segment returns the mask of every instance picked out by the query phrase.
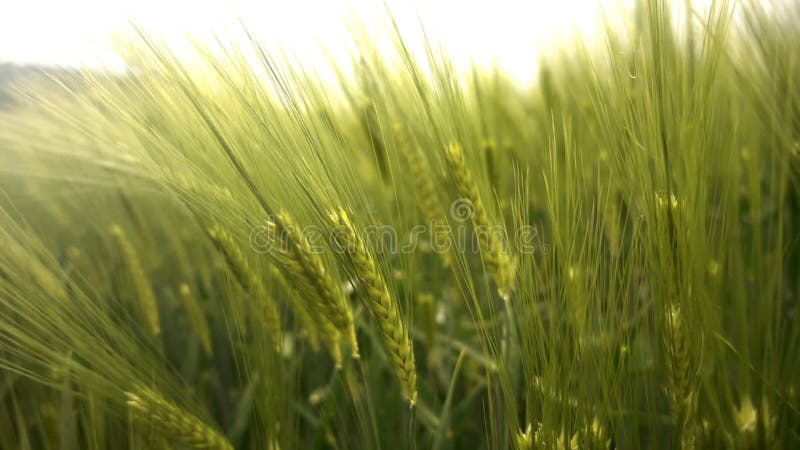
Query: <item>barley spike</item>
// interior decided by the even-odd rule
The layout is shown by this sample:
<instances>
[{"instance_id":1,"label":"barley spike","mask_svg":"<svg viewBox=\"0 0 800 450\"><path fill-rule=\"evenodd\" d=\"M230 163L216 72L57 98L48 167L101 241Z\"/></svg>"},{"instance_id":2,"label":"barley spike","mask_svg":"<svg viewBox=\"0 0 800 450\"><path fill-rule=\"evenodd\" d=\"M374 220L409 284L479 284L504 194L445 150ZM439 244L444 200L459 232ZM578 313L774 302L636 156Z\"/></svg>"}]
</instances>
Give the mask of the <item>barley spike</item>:
<instances>
[{"instance_id":1,"label":"barley spike","mask_svg":"<svg viewBox=\"0 0 800 450\"><path fill-rule=\"evenodd\" d=\"M503 298L507 299L513 286L514 270L514 264L505 245L496 234L491 232L492 229L487 210L483 203L477 186L472 175L466 166L462 149L459 144L453 143L447 149L445 155L448 168L455 182L460 195L471 203L473 208L471 218L473 225L477 232L479 244L483 258L496 283L498 291Z\"/></svg>"},{"instance_id":2,"label":"barley spike","mask_svg":"<svg viewBox=\"0 0 800 450\"><path fill-rule=\"evenodd\" d=\"M308 287L309 310L316 310L319 315L329 320L342 335L348 336L354 359L359 357L358 348L352 312L346 301L326 270L320 257L313 251L310 243L288 213L282 211L274 219L268 222L272 236L276 236L281 241L282 262L285 269L295 280L296 285Z\"/></svg>"},{"instance_id":3,"label":"barley spike","mask_svg":"<svg viewBox=\"0 0 800 450\"><path fill-rule=\"evenodd\" d=\"M247 261L240 249L230 234L217 225L208 231L208 235L216 247L224 257L227 265L242 289L250 295L266 326L274 345L278 347L281 343L281 330L280 315L277 304L269 296L260 278Z\"/></svg>"},{"instance_id":4,"label":"barley spike","mask_svg":"<svg viewBox=\"0 0 800 450\"><path fill-rule=\"evenodd\" d=\"M145 273L138 255L130 242L121 227L117 225L113 225L110 230L111 235L115 237L118 246L123 255L127 269L133 282L134 288L139 302L139 306L143 314L150 332L156 341L160 343L161 328L156 298L149 281Z\"/></svg>"},{"instance_id":5,"label":"barley spike","mask_svg":"<svg viewBox=\"0 0 800 450\"><path fill-rule=\"evenodd\" d=\"M131 391L125 392L126 402L128 406L138 413L133 415L133 419L148 425L159 427L161 434L191 449L214 450L233 450L231 443L221 434L198 418L169 401L159 394L152 390L138 385Z\"/></svg>"},{"instance_id":6,"label":"barley spike","mask_svg":"<svg viewBox=\"0 0 800 450\"><path fill-rule=\"evenodd\" d=\"M378 323L395 367L397 375L401 382L403 391L413 407L417 399L416 372L412 343L401 318L397 303L391 296L381 273L378 269L374 260L367 250L347 214L342 208L330 215L336 226L334 238L342 250L348 255L359 284L365 294L366 305L370 310Z\"/></svg>"}]
</instances>

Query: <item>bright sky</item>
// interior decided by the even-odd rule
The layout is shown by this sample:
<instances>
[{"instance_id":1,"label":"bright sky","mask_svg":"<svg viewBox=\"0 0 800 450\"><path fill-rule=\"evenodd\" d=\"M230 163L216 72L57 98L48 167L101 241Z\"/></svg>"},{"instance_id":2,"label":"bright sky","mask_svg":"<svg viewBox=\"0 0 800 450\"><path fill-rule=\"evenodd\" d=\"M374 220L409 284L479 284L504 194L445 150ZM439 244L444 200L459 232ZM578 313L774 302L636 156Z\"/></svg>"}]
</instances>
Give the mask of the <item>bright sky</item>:
<instances>
[{"instance_id":1,"label":"bright sky","mask_svg":"<svg viewBox=\"0 0 800 450\"><path fill-rule=\"evenodd\" d=\"M229 36L231 30L239 30L238 17L242 19L263 45L268 48L280 46L312 64L320 63L320 42L337 58L345 58L346 19L355 16L375 28L383 25L374 19L384 6L381 0L5 0L0 19L0 62L5 62L118 67L119 63L113 56L112 37L129 34L128 19L133 19L148 31L153 32L175 45L183 40L187 32L201 39L211 37L214 33ZM596 32L598 4L618 4L621 0L503 0L481 1L457 0L386 0L401 27L411 34L417 31L419 20L424 24L430 38L444 46L457 64L465 68L470 60L487 67L494 62L520 80L530 79L535 75L537 54L578 30L589 36Z\"/></svg>"}]
</instances>

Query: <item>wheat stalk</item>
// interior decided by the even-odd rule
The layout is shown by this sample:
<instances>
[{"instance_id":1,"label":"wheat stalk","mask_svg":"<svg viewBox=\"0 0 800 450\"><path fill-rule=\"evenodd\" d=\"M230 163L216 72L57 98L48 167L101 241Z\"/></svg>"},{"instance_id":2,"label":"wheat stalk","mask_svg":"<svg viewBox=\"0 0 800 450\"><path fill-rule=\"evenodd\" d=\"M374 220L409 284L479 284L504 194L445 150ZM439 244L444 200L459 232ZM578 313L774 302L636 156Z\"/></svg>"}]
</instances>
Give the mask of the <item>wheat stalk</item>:
<instances>
[{"instance_id":1,"label":"wheat stalk","mask_svg":"<svg viewBox=\"0 0 800 450\"><path fill-rule=\"evenodd\" d=\"M131 391L124 392L127 405L138 413L131 416L134 420L145 425L158 427L160 434L185 446L193 449L214 450L233 450L233 446L224 436L195 416L184 410L154 391L142 386L137 386Z\"/></svg>"},{"instance_id":2,"label":"wheat stalk","mask_svg":"<svg viewBox=\"0 0 800 450\"><path fill-rule=\"evenodd\" d=\"M496 163L497 155L497 145L492 139L486 139L481 142L481 147L486 165L490 186L496 190L499 185L499 179L498 168Z\"/></svg>"},{"instance_id":3,"label":"wheat stalk","mask_svg":"<svg viewBox=\"0 0 800 450\"><path fill-rule=\"evenodd\" d=\"M330 215L336 226L333 237L339 246L349 257L358 281L358 285L362 288L365 294L366 304L379 324L384 340L388 348L404 393L413 407L417 399L416 370L412 344L399 312L397 303L391 296L382 275L373 258L369 253L345 211L342 208Z\"/></svg>"},{"instance_id":4,"label":"wheat stalk","mask_svg":"<svg viewBox=\"0 0 800 450\"><path fill-rule=\"evenodd\" d=\"M428 347L434 348L436 332L436 301L434 295L430 293L422 293L416 296L418 306L422 317L422 327Z\"/></svg>"},{"instance_id":5,"label":"wheat stalk","mask_svg":"<svg viewBox=\"0 0 800 450\"><path fill-rule=\"evenodd\" d=\"M459 144L454 143L447 147L445 154L448 169L454 180L460 195L472 204L471 219L478 236L478 241L482 256L495 281L499 293L504 299L508 299L512 286L515 270L513 261L509 254L505 244L495 233L490 232L492 225L489 220L488 212L481 198L480 193L472 175L468 169L465 162L462 148Z\"/></svg>"}]
</instances>

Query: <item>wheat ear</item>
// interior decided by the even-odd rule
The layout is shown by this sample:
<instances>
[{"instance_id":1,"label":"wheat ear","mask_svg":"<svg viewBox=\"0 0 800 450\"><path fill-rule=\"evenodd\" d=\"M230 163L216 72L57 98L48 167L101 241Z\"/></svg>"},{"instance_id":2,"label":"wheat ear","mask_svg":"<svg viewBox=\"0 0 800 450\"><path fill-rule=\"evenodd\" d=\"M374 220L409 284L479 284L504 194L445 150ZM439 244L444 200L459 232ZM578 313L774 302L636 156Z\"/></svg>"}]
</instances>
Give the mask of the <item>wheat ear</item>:
<instances>
[{"instance_id":1,"label":"wheat ear","mask_svg":"<svg viewBox=\"0 0 800 450\"><path fill-rule=\"evenodd\" d=\"M690 346L683 314L679 304L673 304L668 311L666 323L667 331L668 388L673 416L683 422L679 424L681 428L680 439L680 446L682 450L693 450L696 446L697 428L690 423L690 417L693 411L693 399Z\"/></svg>"},{"instance_id":2,"label":"wheat ear","mask_svg":"<svg viewBox=\"0 0 800 450\"><path fill-rule=\"evenodd\" d=\"M233 194L226 188L215 184L209 180L204 180L200 183L195 182L192 178L184 174L177 174L174 178L174 185L187 201L192 196L193 200L204 199L211 199L217 202L228 204L233 200Z\"/></svg>"},{"instance_id":3,"label":"wheat ear","mask_svg":"<svg viewBox=\"0 0 800 450\"><path fill-rule=\"evenodd\" d=\"M319 255L314 252L310 244L300 228L296 226L290 215L285 212L281 212L272 220L267 222L271 235L279 239L281 246L281 261L288 274L294 279L297 285L306 287L305 297L309 300L309 310L330 321L341 334L348 337L354 359L359 357L358 346L352 312L349 306L327 271Z\"/></svg>"},{"instance_id":4,"label":"wheat ear","mask_svg":"<svg viewBox=\"0 0 800 450\"><path fill-rule=\"evenodd\" d=\"M517 450L534 450L534 434L532 428L532 426L529 422L525 430L525 431L518 430L516 436Z\"/></svg>"},{"instance_id":5,"label":"wheat ear","mask_svg":"<svg viewBox=\"0 0 800 450\"><path fill-rule=\"evenodd\" d=\"M611 440L608 435L605 428L597 418L593 418L592 422L578 431L574 437L574 441L577 442L579 448L583 450L608 450L611 444Z\"/></svg>"},{"instance_id":6,"label":"wheat ear","mask_svg":"<svg viewBox=\"0 0 800 450\"><path fill-rule=\"evenodd\" d=\"M53 300L64 301L68 296L67 290L65 289L64 284L56 275L32 253L13 241L4 239L0 239L0 259L7 258L12 265L22 271L47 295Z\"/></svg>"},{"instance_id":7,"label":"wheat ear","mask_svg":"<svg viewBox=\"0 0 800 450\"><path fill-rule=\"evenodd\" d=\"M188 320L193 330L197 335L204 351L208 356L212 355L211 333L207 321L197 297L192 293L190 288L187 283L182 283L179 288L180 298L187 315Z\"/></svg>"},{"instance_id":8,"label":"wheat ear","mask_svg":"<svg viewBox=\"0 0 800 450\"><path fill-rule=\"evenodd\" d=\"M326 344L335 333L337 344L340 338L339 333L330 321L319 315L317 311L313 311L309 309L307 303L300 300L299 295L294 288L290 286L286 278L275 266L270 266L270 273L273 279L277 282L287 298L301 329L308 339L312 350L319 352L320 340L325 340Z\"/></svg>"},{"instance_id":9,"label":"wheat ear","mask_svg":"<svg viewBox=\"0 0 800 450\"><path fill-rule=\"evenodd\" d=\"M397 302L392 299L384 279L373 258L369 253L344 209L340 209L331 215L336 227L333 236L339 246L349 257L359 285L365 294L366 304L376 319L380 328L402 386L403 391L413 407L417 399L416 372L412 343L400 315Z\"/></svg>"},{"instance_id":10,"label":"wheat ear","mask_svg":"<svg viewBox=\"0 0 800 450\"><path fill-rule=\"evenodd\" d=\"M434 176L428 168L418 148L409 144L405 129L398 123L393 126L398 139L399 150L408 167L413 179L414 189L416 195L418 210L431 227L432 230L440 230L438 226L446 223L445 213L434 183ZM450 254L444 251L437 251L446 267L451 264ZM437 236L431 236L432 239L437 240ZM447 230L446 226L440 229Z\"/></svg>"},{"instance_id":11,"label":"wheat ear","mask_svg":"<svg viewBox=\"0 0 800 450\"><path fill-rule=\"evenodd\" d=\"M260 278L247 261L240 249L229 233L217 225L209 230L208 234L213 243L223 256L228 267L243 290L248 293L255 304L276 348L281 345L281 330L280 315L277 304L269 296Z\"/></svg>"},{"instance_id":12,"label":"wheat ear","mask_svg":"<svg viewBox=\"0 0 800 450\"><path fill-rule=\"evenodd\" d=\"M149 281L144 271L138 255L130 242L121 227L117 225L113 225L110 230L111 235L115 238L118 246L123 255L125 263L131 279L133 282L135 291L139 301L139 306L143 314L149 330L156 341L160 343L161 328L159 315L156 298Z\"/></svg>"},{"instance_id":13,"label":"wheat ear","mask_svg":"<svg viewBox=\"0 0 800 450\"><path fill-rule=\"evenodd\" d=\"M674 304L669 309L666 322L667 330L667 346L669 389L673 410L680 411L691 402L692 393L691 386L691 375L689 345L682 312L680 305Z\"/></svg>"},{"instance_id":14,"label":"wheat ear","mask_svg":"<svg viewBox=\"0 0 800 450\"><path fill-rule=\"evenodd\" d=\"M420 211L427 220L436 220L444 217L444 211L439 200L439 196L435 188L432 175L428 169L418 148L410 145L404 129L402 125L398 123L394 125L395 132L398 137L398 144L400 153L407 164L413 178L414 186L418 201L418 206Z\"/></svg>"},{"instance_id":15,"label":"wheat ear","mask_svg":"<svg viewBox=\"0 0 800 450\"><path fill-rule=\"evenodd\" d=\"M307 334L313 351L318 351L321 339L327 348L337 368L342 368L343 358L341 347L341 334L329 320L321 315L317 309L310 309L306 303L301 301L298 296L303 294L296 292L296 290L290 287L285 277L274 266L270 269L274 278L280 283L282 288L290 298L290 304L297 318L300 322L302 327Z\"/></svg>"},{"instance_id":16,"label":"wheat ear","mask_svg":"<svg viewBox=\"0 0 800 450\"><path fill-rule=\"evenodd\" d=\"M387 151L380 128L380 124L375 103L366 97L362 103L361 110L362 114L359 116L362 127L366 133L374 152L374 156L383 182L388 182L390 177Z\"/></svg>"},{"instance_id":17,"label":"wheat ear","mask_svg":"<svg viewBox=\"0 0 800 450\"><path fill-rule=\"evenodd\" d=\"M130 392L125 392L127 405L138 413L131 415L135 421L151 426L155 425L159 430L160 434L181 444L192 449L215 450L233 450L231 443L221 434L198 418L163 397L154 391L144 387L138 386Z\"/></svg>"},{"instance_id":18,"label":"wheat ear","mask_svg":"<svg viewBox=\"0 0 800 450\"><path fill-rule=\"evenodd\" d=\"M481 198L480 193L472 175L467 168L461 146L456 142L447 147L445 157L449 171L453 178L460 195L472 204L471 219L478 236L478 241L483 259L494 279L501 297L507 299L513 286L514 272L514 263L508 252L506 245L496 234L491 232L492 228L487 211Z\"/></svg>"}]
</instances>

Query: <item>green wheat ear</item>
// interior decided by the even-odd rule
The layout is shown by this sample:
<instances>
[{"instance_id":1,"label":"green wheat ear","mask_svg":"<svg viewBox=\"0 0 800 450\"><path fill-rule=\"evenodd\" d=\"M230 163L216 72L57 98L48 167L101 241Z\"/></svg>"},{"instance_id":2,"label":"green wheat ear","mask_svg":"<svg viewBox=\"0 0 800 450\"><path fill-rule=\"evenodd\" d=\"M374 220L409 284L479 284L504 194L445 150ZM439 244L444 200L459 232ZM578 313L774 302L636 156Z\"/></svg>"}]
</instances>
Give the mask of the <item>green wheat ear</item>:
<instances>
[{"instance_id":1,"label":"green wheat ear","mask_svg":"<svg viewBox=\"0 0 800 450\"><path fill-rule=\"evenodd\" d=\"M401 382L404 395L408 398L411 406L415 405L417 397L416 370L412 344L405 326L401 318L397 303L391 296L382 275L373 258L369 253L346 212L341 208L330 216L336 227L333 237L341 250L346 253L356 276L358 285L363 290L366 305L378 322L383 338L395 367L395 371Z\"/></svg>"},{"instance_id":2,"label":"green wheat ear","mask_svg":"<svg viewBox=\"0 0 800 450\"><path fill-rule=\"evenodd\" d=\"M306 333L311 344L311 348L316 352L320 339L324 343L337 369L341 369L343 360L342 349L342 336L330 320L323 315L319 308L314 308L315 301L306 301L302 300L306 294L291 286L281 272L273 266L270 270L274 279L278 280L283 290L292 297L290 304Z\"/></svg>"},{"instance_id":3,"label":"green wheat ear","mask_svg":"<svg viewBox=\"0 0 800 450\"><path fill-rule=\"evenodd\" d=\"M188 284L182 283L179 288L179 293L182 304L186 312L189 323L199 339L204 352L209 356L213 355L213 350L211 340L211 335L207 321L202 308L197 298L192 292Z\"/></svg>"},{"instance_id":4,"label":"green wheat ear","mask_svg":"<svg viewBox=\"0 0 800 450\"><path fill-rule=\"evenodd\" d=\"M692 386L691 359L689 343L684 316L680 304L674 304L669 309L666 322L667 332L668 383L668 390L670 397L672 414L675 419L682 421L679 424L681 448L685 450L694 449L696 445L698 430L692 422L692 415L694 407L695 396Z\"/></svg>"},{"instance_id":5,"label":"green wheat ear","mask_svg":"<svg viewBox=\"0 0 800 450\"><path fill-rule=\"evenodd\" d=\"M597 418L593 418L591 423L587 425L576 433L574 439L577 443L579 448L583 450L608 450L611 444L611 440L606 431L605 427L601 424Z\"/></svg>"},{"instance_id":6,"label":"green wheat ear","mask_svg":"<svg viewBox=\"0 0 800 450\"><path fill-rule=\"evenodd\" d=\"M434 225L440 225L446 222L445 212L436 189L434 175L427 165L419 148L410 144L406 131L401 124L397 123L393 126L398 139L398 150L409 168L413 181L419 212L429 225L437 229ZM448 252L438 251L444 265L449 266L452 261Z\"/></svg>"},{"instance_id":7,"label":"green wheat ear","mask_svg":"<svg viewBox=\"0 0 800 450\"><path fill-rule=\"evenodd\" d=\"M297 288L290 286L286 278L278 269L273 266L270 269L273 278L279 282L286 295L290 297L290 304L303 329L307 334L313 351L318 351L320 339L324 343L337 369L343 367L343 356L341 346L341 335L334 325L322 314L318 308L313 308L313 302L305 301L299 298L307 294L299 292Z\"/></svg>"},{"instance_id":8,"label":"green wheat ear","mask_svg":"<svg viewBox=\"0 0 800 450\"><path fill-rule=\"evenodd\" d=\"M458 191L461 196L472 204L471 219L477 235L482 257L494 279L500 296L507 300L512 290L515 276L515 265L506 242L496 233L491 232L493 225L489 220L489 215L473 177L467 167L464 157L462 147L457 143L453 143L446 148L445 158L449 172L455 182Z\"/></svg>"},{"instance_id":9,"label":"green wheat ear","mask_svg":"<svg viewBox=\"0 0 800 450\"><path fill-rule=\"evenodd\" d=\"M691 363L689 351L689 344L682 311L680 305L676 304L670 307L666 323L667 327L669 378L669 390L674 412L681 411L691 403L692 399L691 372Z\"/></svg>"},{"instance_id":10,"label":"green wheat ear","mask_svg":"<svg viewBox=\"0 0 800 450\"><path fill-rule=\"evenodd\" d=\"M516 440L517 450L534 450L534 434L532 429L532 425L529 423L524 431L517 431Z\"/></svg>"},{"instance_id":11,"label":"green wheat ear","mask_svg":"<svg viewBox=\"0 0 800 450\"><path fill-rule=\"evenodd\" d=\"M341 346L341 335L331 321L321 314L318 309L312 307L313 302L303 301L300 297L307 295L290 285L286 277L275 267L271 265L270 269L273 279L277 280L286 294L290 297L290 304L297 317L308 336L313 351L318 351L320 339L324 343L337 369L343 367L343 356Z\"/></svg>"},{"instance_id":12,"label":"green wheat ear","mask_svg":"<svg viewBox=\"0 0 800 450\"><path fill-rule=\"evenodd\" d=\"M315 320L306 306L304 302L300 301L293 288L289 285L284 277L276 267L270 265L269 270L271 276L270 279L278 283L300 327L300 331L308 340L313 351L318 352L320 344L319 329Z\"/></svg>"},{"instance_id":13,"label":"green wheat ear","mask_svg":"<svg viewBox=\"0 0 800 450\"><path fill-rule=\"evenodd\" d=\"M0 239L0 254L9 259L17 267L28 275L43 292L53 299L60 301L64 301L68 298L68 293L64 286L63 282L56 277L42 262L37 259L32 257L26 250L17 243L10 240Z\"/></svg>"},{"instance_id":14,"label":"green wheat ear","mask_svg":"<svg viewBox=\"0 0 800 450\"><path fill-rule=\"evenodd\" d=\"M135 421L156 429L163 436L179 444L192 449L215 450L233 450L233 446L224 436L195 416L184 410L154 391L142 386L137 386L131 391L125 391L126 403L133 411L132 417Z\"/></svg>"},{"instance_id":15,"label":"green wheat ear","mask_svg":"<svg viewBox=\"0 0 800 450\"><path fill-rule=\"evenodd\" d=\"M280 261L287 275L294 279L296 286L305 286L304 297L309 300L308 309L314 314L331 322L342 336L348 336L353 358L359 358L358 345L353 318L352 310L322 262L320 256L315 253L302 231L287 212L282 212L267 223L271 235L277 238L280 242Z\"/></svg>"},{"instance_id":16,"label":"green wheat ear","mask_svg":"<svg viewBox=\"0 0 800 450\"><path fill-rule=\"evenodd\" d=\"M157 302L151 285L145 273L138 255L133 246L128 239L121 227L117 225L113 225L110 229L110 233L114 237L121 252L139 302L138 305L144 317L149 331L156 342L161 346L161 329L160 320Z\"/></svg>"},{"instance_id":17,"label":"green wheat ear","mask_svg":"<svg viewBox=\"0 0 800 450\"><path fill-rule=\"evenodd\" d=\"M241 287L251 298L255 307L269 332L274 346L279 349L282 341L282 337L280 315L277 303L269 296L258 274L252 268L230 234L220 227L216 226L208 230L208 236L223 256L228 267Z\"/></svg>"},{"instance_id":18,"label":"green wheat ear","mask_svg":"<svg viewBox=\"0 0 800 450\"><path fill-rule=\"evenodd\" d=\"M764 434L763 439L769 445L774 444L774 436L776 421L776 417L770 414L770 410L769 405L766 400L762 400L761 407L763 410L763 414L754 406L749 395L745 394L741 398L739 407L736 409L734 418L739 441L744 443L749 448L755 448L758 442L758 422L762 421Z\"/></svg>"}]
</instances>

